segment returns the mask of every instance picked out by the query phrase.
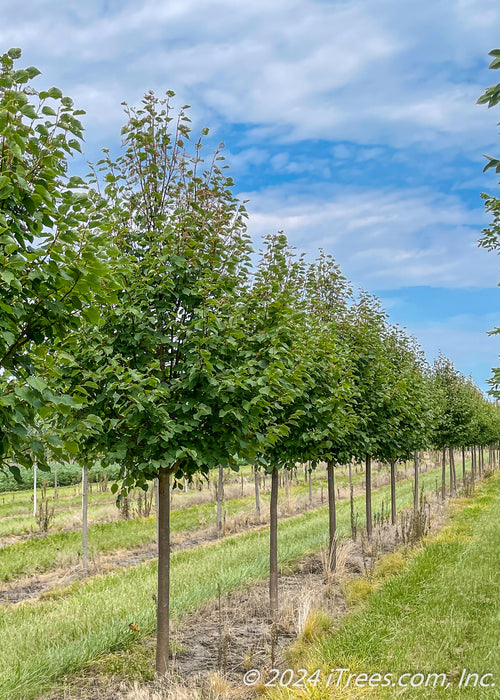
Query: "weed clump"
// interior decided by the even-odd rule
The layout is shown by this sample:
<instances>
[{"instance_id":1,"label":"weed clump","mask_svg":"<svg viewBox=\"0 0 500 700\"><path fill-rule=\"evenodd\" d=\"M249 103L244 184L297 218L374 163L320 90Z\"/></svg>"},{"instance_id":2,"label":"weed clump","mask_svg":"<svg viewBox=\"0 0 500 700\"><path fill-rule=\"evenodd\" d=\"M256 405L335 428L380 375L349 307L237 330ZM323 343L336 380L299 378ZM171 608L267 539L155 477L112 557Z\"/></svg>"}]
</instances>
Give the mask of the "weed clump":
<instances>
[{"instance_id":1,"label":"weed clump","mask_svg":"<svg viewBox=\"0 0 500 700\"><path fill-rule=\"evenodd\" d=\"M364 601L374 589L373 583L366 578L356 578L348 581L342 587L346 602L349 608L353 607Z\"/></svg>"}]
</instances>

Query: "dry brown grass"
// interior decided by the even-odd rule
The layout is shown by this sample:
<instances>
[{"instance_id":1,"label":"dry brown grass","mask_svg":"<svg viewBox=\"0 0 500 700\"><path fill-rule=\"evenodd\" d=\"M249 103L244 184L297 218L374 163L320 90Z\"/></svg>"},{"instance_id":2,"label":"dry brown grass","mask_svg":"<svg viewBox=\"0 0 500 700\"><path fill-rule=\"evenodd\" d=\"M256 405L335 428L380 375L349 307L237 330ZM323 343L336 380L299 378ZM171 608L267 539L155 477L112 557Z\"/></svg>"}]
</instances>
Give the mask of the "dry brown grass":
<instances>
[{"instance_id":1,"label":"dry brown grass","mask_svg":"<svg viewBox=\"0 0 500 700\"><path fill-rule=\"evenodd\" d=\"M321 550L320 555L325 583L328 585L338 583L344 579L347 573L347 564L354 549L354 542L350 539L345 539L337 543L336 548L336 564L334 572L331 569L331 556L328 545Z\"/></svg>"},{"instance_id":2,"label":"dry brown grass","mask_svg":"<svg viewBox=\"0 0 500 700\"><path fill-rule=\"evenodd\" d=\"M211 673L205 679L193 677L188 683L178 679L167 677L163 679L159 679L148 685L141 685L136 682L122 697L126 700L236 700L243 696L237 689L233 688L223 676L217 673Z\"/></svg>"}]
</instances>

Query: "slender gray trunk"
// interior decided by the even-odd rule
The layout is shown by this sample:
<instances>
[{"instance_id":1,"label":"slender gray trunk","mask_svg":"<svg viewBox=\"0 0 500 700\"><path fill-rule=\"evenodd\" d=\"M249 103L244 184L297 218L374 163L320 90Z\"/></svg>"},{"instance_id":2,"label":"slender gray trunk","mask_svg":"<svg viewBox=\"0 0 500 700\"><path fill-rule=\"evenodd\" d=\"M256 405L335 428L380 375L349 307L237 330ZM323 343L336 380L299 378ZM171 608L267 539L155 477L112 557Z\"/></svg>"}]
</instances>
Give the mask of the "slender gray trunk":
<instances>
[{"instance_id":1,"label":"slender gray trunk","mask_svg":"<svg viewBox=\"0 0 500 700\"><path fill-rule=\"evenodd\" d=\"M309 505L312 509L313 500L312 491L312 471L311 464L309 461L308 480L309 500Z\"/></svg>"},{"instance_id":2,"label":"slender gray trunk","mask_svg":"<svg viewBox=\"0 0 500 700\"><path fill-rule=\"evenodd\" d=\"M170 471L166 468L160 468L159 473L159 530L158 553L158 586L157 609L157 637L156 660L156 671L159 676L165 676L168 670L169 646L169 630L170 555Z\"/></svg>"},{"instance_id":3,"label":"slender gray trunk","mask_svg":"<svg viewBox=\"0 0 500 700\"><path fill-rule=\"evenodd\" d=\"M57 473L57 463L55 463L54 466L54 499L57 499L58 497L58 492Z\"/></svg>"},{"instance_id":4,"label":"slender gray trunk","mask_svg":"<svg viewBox=\"0 0 500 700\"><path fill-rule=\"evenodd\" d=\"M270 604L270 610L271 616L277 615L278 609L278 569L277 546L278 503L278 470L274 467L271 476L270 522L270 575L269 582Z\"/></svg>"},{"instance_id":5,"label":"slender gray trunk","mask_svg":"<svg viewBox=\"0 0 500 700\"><path fill-rule=\"evenodd\" d=\"M353 490L352 467L352 461L350 461L348 465L349 480L350 500L350 515L351 531L351 535L352 539L356 540L356 530L354 512L354 497Z\"/></svg>"},{"instance_id":6,"label":"slender gray trunk","mask_svg":"<svg viewBox=\"0 0 500 700\"><path fill-rule=\"evenodd\" d=\"M391 521L392 525L396 525L396 461L392 460L390 463L390 479L391 501Z\"/></svg>"},{"instance_id":7,"label":"slender gray trunk","mask_svg":"<svg viewBox=\"0 0 500 700\"><path fill-rule=\"evenodd\" d=\"M218 474L217 493L217 532L219 538L223 536L223 509L224 489L223 480L224 476L223 467L219 466Z\"/></svg>"},{"instance_id":8,"label":"slender gray trunk","mask_svg":"<svg viewBox=\"0 0 500 700\"><path fill-rule=\"evenodd\" d=\"M371 456L366 453L365 462L365 480L366 486L365 490L366 510L366 523L367 535L368 539L372 539L372 513L371 490Z\"/></svg>"},{"instance_id":9,"label":"slender gray trunk","mask_svg":"<svg viewBox=\"0 0 500 700\"><path fill-rule=\"evenodd\" d=\"M289 474L288 469L285 469L284 471L285 487L285 491L287 506L288 507L290 502L289 495Z\"/></svg>"},{"instance_id":10,"label":"slender gray trunk","mask_svg":"<svg viewBox=\"0 0 500 700\"><path fill-rule=\"evenodd\" d=\"M328 492L329 520L329 558L328 556L329 567L331 571L335 571L336 567L336 512L335 489L335 483L334 466L332 461L328 461L327 466Z\"/></svg>"},{"instance_id":11,"label":"slender gray trunk","mask_svg":"<svg viewBox=\"0 0 500 700\"><path fill-rule=\"evenodd\" d=\"M254 480L255 494L256 516L260 519L261 515L260 502L259 475L256 465L254 466Z\"/></svg>"},{"instance_id":12,"label":"slender gray trunk","mask_svg":"<svg viewBox=\"0 0 500 700\"><path fill-rule=\"evenodd\" d=\"M443 448L442 453L442 499L444 502L446 495L446 448Z\"/></svg>"},{"instance_id":13,"label":"slender gray trunk","mask_svg":"<svg viewBox=\"0 0 500 700\"><path fill-rule=\"evenodd\" d=\"M450 496L454 494L456 490L456 474L454 456L454 449L450 447L449 451L450 467Z\"/></svg>"},{"instance_id":14,"label":"slender gray trunk","mask_svg":"<svg viewBox=\"0 0 500 700\"><path fill-rule=\"evenodd\" d=\"M463 483L465 486L466 478L466 462L465 451L465 447L462 447L462 471Z\"/></svg>"},{"instance_id":15,"label":"slender gray trunk","mask_svg":"<svg viewBox=\"0 0 500 700\"><path fill-rule=\"evenodd\" d=\"M419 456L417 451L415 451L414 456L414 500L413 507L415 516L418 512L419 508Z\"/></svg>"},{"instance_id":16,"label":"slender gray trunk","mask_svg":"<svg viewBox=\"0 0 500 700\"><path fill-rule=\"evenodd\" d=\"M88 468L86 463L84 463L82 471L82 559L83 569L85 573L88 573L89 564L88 543Z\"/></svg>"},{"instance_id":17,"label":"slender gray trunk","mask_svg":"<svg viewBox=\"0 0 500 700\"><path fill-rule=\"evenodd\" d=\"M33 464L33 517L36 517L37 507L37 464L36 459Z\"/></svg>"}]
</instances>

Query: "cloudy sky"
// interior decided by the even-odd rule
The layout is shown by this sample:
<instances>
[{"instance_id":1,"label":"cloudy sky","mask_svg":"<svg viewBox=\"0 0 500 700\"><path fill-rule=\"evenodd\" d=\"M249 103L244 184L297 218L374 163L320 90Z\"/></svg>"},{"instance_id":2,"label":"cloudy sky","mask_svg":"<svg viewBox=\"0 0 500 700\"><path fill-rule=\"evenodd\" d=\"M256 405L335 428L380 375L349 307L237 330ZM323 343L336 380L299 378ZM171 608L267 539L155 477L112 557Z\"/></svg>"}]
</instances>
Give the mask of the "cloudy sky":
<instances>
[{"instance_id":1,"label":"cloudy sky","mask_svg":"<svg viewBox=\"0 0 500 700\"><path fill-rule=\"evenodd\" d=\"M352 282L380 296L394 321L406 326L420 341L431 360L441 350L482 387L498 360L499 336L487 337L487 331L499 323L498 257L476 247L481 229L489 223L479 193L499 194L496 175L483 174L484 154L500 154L499 112L475 104L485 87L500 80L500 72L488 71L488 51L500 45L500 4L498 0L253 0L89 0L85 2L46 0L0 0L0 51L17 45L23 49L22 65L36 65L44 74L37 79L39 89L56 84L87 112L85 158L72 164L74 172L86 171L85 160L96 160L102 147L118 148L123 99L135 105L147 89L176 91L178 104L190 104L195 131L209 125L213 145L223 141L239 195L249 200L250 228L257 244L260 235L283 228L293 244L313 257L319 246L333 255Z\"/></svg>"}]
</instances>

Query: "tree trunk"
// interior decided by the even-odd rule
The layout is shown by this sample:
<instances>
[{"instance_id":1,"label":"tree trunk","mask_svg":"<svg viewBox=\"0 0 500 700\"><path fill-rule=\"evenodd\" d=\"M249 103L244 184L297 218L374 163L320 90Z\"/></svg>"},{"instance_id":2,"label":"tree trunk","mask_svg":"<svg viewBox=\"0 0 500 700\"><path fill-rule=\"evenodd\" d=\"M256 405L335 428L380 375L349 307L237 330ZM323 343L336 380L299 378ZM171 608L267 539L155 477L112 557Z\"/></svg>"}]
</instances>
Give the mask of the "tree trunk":
<instances>
[{"instance_id":1,"label":"tree trunk","mask_svg":"<svg viewBox=\"0 0 500 700\"><path fill-rule=\"evenodd\" d=\"M217 528L218 538L222 537L223 533L223 511L224 487L223 480L224 476L223 467L219 466L218 474L217 491Z\"/></svg>"},{"instance_id":2,"label":"tree trunk","mask_svg":"<svg viewBox=\"0 0 500 700\"><path fill-rule=\"evenodd\" d=\"M352 467L352 460L348 466L349 479L350 497L350 514L351 532L351 536L354 541L356 538L356 530L354 512L354 499L353 490Z\"/></svg>"},{"instance_id":3,"label":"tree trunk","mask_svg":"<svg viewBox=\"0 0 500 700\"><path fill-rule=\"evenodd\" d=\"M289 476L288 469L284 469L285 488L285 492L286 498L287 506L288 508L290 503L289 494Z\"/></svg>"},{"instance_id":4,"label":"tree trunk","mask_svg":"<svg viewBox=\"0 0 500 700\"><path fill-rule=\"evenodd\" d=\"M256 466L254 466L254 479L255 495L256 513L257 519L261 517L260 501L259 478L259 474Z\"/></svg>"},{"instance_id":5,"label":"tree trunk","mask_svg":"<svg viewBox=\"0 0 500 700\"><path fill-rule=\"evenodd\" d=\"M391 501L391 519L392 525L396 525L396 461L392 460L390 463L390 479Z\"/></svg>"},{"instance_id":6,"label":"tree trunk","mask_svg":"<svg viewBox=\"0 0 500 700\"><path fill-rule=\"evenodd\" d=\"M58 493L57 474L57 463L55 463L54 466L54 499L57 499L58 497Z\"/></svg>"},{"instance_id":7,"label":"tree trunk","mask_svg":"<svg viewBox=\"0 0 500 700\"><path fill-rule=\"evenodd\" d=\"M442 499L444 502L446 495L446 448L443 448L442 455Z\"/></svg>"},{"instance_id":8,"label":"tree trunk","mask_svg":"<svg viewBox=\"0 0 500 700\"><path fill-rule=\"evenodd\" d=\"M450 497L454 494L456 490L456 474L454 458L454 449L449 447L450 470Z\"/></svg>"},{"instance_id":9,"label":"tree trunk","mask_svg":"<svg viewBox=\"0 0 500 700\"><path fill-rule=\"evenodd\" d=\"M83 466L82 475L82 559L83 569L85 573L88 573L89 562L88 547L88 468L86 462Z\"/></svg>"},{"instance_id":10,"label":"tree trunk","mask_svg":"<svg viewBox=\"0 0 500 700\"><path fill-rule=\"evenodd\" d=\"M272 472L271 479L270 519L270 576L269 581L270 603L270 609L271 617L278 613L278 570L277 547L278 500L278 471L275 467Z\"/></svg>"},{"instance_id":11,"label":"tree trunk","mask_svg":"<svg viewBox=\"0 0 500 700\"><path fill-rule=\"evenodd\" d=\"M158 586L157 609L157 637L156 660L156 671L159 676L165 676L168 669L169 647L169 610L170 578L170 471L166 468L160 468L159 473L159 529L158 552Z\"/></svg>"},{"instance_id":12,"label":"tree trunk","mask_svg":"<svg viewBox=\"0 0 500 700\"><path fill-rule=\"evenodd\" d=\"M157 538L157 546L159 542L159 479L155 477L154 481L155 501L156 520Z\"/></svg>"},{"instance_id":13,"label":"tree trunk","mask_svg":"<svg viewBox=\"0 0 500 700\"><path fill-rule=\"evenodd\" d=\"M37 507L37 464L36 459L33 464L33 517L36 517Z\"/></svg>"},{"instance_id":14,"label":"tree trunk","mask_svg":"<svg viewBox=\"0 0 500 700\"><path fill-rule=\"evenodd\" d=\"M328 559L330 572L336 570L336 512L335 489L335 479L333 462L328 461L327 466L328 494L329 520L329 555Z\"/></svg>"},{"instance_id":15,"label":"tree trunk","mask_svg":"<svg viewBox=\"0 0 500 700\"><path fill-rule=\"evenodd\" d=\"M371 456L366 453L365 462L366 502L366 522L367 536L370 540L372 536L372 513L371 490Z\"/></svg>"},{"instance_id":16,"label":"tree trunk","mask_svg":"<svg viewBox=\"0 0 500 700\"><path fill-rule=\"evenodd\" d=\"M466 479L466 464L465 451L465 447L462 447L462 469L463 485L465 485Z\"/></svg>"},{"instance_id":17,"label":"tree trunk","mask_svg":"<svg viewBox=\"0 0 500 700\"><path fill-rule=\"evenodd\" d=\"M475 448L473 445L471 448L471 462L472 478L474 482L476 479L476 455Z\"/></svg>"},{"instance_id":18,"label":"tree trunk","mask_svg":"<svg viewBox=\"0 0 500 700\"><path fill-rule=\"evenodd\" d=\"M415 451L414 456L414 498L413 507L415 516L418 512L419 508L419 458L418 453L419 452Z\"/></svg>"},{"instance_id":19,"label":"tree trunk","mask_svg":"<svg viewBox=\"0 0 500 700\"><path fill-rule=\"evenodd\" d=\"M313 502L312 489L312 470L310 462L309 461L308 480L308 485L309 501L309 505L312 509Z\"/></svg>"}]
</instances>

